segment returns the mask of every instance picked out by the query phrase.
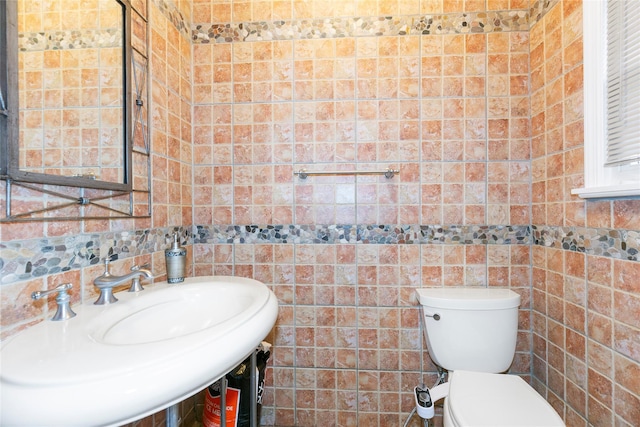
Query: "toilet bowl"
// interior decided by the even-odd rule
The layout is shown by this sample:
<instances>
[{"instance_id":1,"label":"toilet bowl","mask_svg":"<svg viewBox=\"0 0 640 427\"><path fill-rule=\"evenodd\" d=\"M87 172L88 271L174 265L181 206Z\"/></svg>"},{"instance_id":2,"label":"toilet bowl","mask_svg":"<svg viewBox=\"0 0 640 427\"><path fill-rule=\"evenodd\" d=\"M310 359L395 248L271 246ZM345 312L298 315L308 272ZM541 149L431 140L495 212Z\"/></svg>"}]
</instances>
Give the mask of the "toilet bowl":
<instances>
[{"instance_id":1,"label":"toilet bowl","mask_svg":"<svg viewBox=\"0 0 640 427\"><path fill-rule=\"evenodd\" d=\"M565 427L564 423L549 403L519 376L503 373L508 370L514 358L517 336L520 296L511 290L495 288L422 288L415 290L420 304L429 355L436 365L449 372L449 381L433 388L431 393L434 401L444 397L444 427Z\"/></svg>"},{"instance_id":2,"label":"toilet bowl","mask_svg":"<svg viewBox=\"0 0 640 427\"><path fill-rule=\"evenodd\" d=\"M450 375L449 394L444 401L444 427L565 427L562 420L545 399L541 396L519 376L504 374L498 374L464 371L455 371Z\"/></svg>"}]
</instances>

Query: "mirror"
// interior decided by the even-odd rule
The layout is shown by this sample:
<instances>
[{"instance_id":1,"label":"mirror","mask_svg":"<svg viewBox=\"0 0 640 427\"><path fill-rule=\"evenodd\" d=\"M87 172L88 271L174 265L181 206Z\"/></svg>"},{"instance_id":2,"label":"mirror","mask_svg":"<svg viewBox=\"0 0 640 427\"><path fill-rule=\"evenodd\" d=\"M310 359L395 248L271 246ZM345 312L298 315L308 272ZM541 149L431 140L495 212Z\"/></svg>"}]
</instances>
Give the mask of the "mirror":
<instances>
[{"instance_id":1,"label":"mirror","mask_svg":"<svg viewBox=\"0 0 640 427\"><path fill-rule=\"evenodd\" d=\"M15 2L6 2L9 96L14 85L18 87L18 96L13 98L14 107L8 107L10 117L17 103L18 118L9 118L7 146L3 148L3 174L12 181L123 191L130 191L132 187L131 156L131 63L130 6L126 0L19 0ZM10 31L16 31L18 37L10 35Z\"/></svg>"}]
</instances>

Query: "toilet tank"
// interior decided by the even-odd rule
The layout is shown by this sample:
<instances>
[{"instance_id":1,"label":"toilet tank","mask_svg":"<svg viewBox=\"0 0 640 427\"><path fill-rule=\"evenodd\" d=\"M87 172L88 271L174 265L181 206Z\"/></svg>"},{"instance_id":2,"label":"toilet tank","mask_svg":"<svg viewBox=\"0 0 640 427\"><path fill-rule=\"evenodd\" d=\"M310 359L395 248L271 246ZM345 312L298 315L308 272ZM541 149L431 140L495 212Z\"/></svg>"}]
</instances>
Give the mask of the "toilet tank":
<instances>
[{"instance_id":1,"label":"toilet tank","mask_svg":"<svg viewBox=\"0 0 640 427\"><path fill-rule=\"evenodd\" d=\"M517 339L519 295L511 290L494 288L420 288L415 290L422 308L421 313L425 321L425 335L430 356L437 365L448 370L463 370L494 373L506 372L513 361Z\"/></svg>"}]
</instances>

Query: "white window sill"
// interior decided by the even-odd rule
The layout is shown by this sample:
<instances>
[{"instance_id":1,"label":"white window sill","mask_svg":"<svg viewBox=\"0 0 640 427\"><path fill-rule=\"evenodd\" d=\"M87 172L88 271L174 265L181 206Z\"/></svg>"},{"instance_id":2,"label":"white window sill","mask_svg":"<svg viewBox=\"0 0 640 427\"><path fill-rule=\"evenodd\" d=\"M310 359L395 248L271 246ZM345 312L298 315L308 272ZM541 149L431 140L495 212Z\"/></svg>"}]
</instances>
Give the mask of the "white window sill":
<instances>
[{"instance_id":1,"label":"white window sill","mask_svg":"<svg viewBox=\"0 0 640 427\"><path fill-rule=\"evenodd\" d=\"M614 198L619 197L640 196L640 182L636 183L624 184L596 187L573 189L571 193L585 199L598 198Z\"/></svg>"}]
</instances>

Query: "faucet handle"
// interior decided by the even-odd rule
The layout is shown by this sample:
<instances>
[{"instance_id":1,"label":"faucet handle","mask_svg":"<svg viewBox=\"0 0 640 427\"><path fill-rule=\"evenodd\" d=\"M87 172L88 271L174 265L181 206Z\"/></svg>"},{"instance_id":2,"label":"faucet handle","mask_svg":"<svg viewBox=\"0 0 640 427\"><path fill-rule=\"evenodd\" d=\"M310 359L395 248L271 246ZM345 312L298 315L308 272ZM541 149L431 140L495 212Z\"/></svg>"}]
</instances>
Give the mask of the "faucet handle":
<instances>
[{"instance_id":1,"label":"faucet handle","mask_svg":"<svg viewBox=\"0 0 640 427\"><path fill-rule=\"evenodd\" d=\"M61 284L51 289L43 291L38 291L32 292L31 296L33 300L38 300L45 296L47 296L53 293L60 293L65 292L66 294L66 291L72 288L72 284L70 283L64 283L66 284Z\"/></svg>"},{"instance_id":2,"label":"faucet handle","mask_svg":"<svg viewBox=\"0 0 640 427\"><path fill-rule=\"evenodd\" d=\"M147 269L151 266L150 265L149 263L146 263L142 265L141 266L136 264L131 267L130 270L133 271L137 271L141 269Z\"/></svg>"},{"instance_id":3,"label":"faucet handle","mask_svg":"<svg viewBox=\"0 0 640 427\"><path fill-rule=\"evenodd\" d=\"M128 292L138 292L144 290L144 289L141 284L140 277L141 276L137 276L132 279L132 282ZM130 270L133 271L138 271L141 269L146 269L150 266L149 263L146 263L141 266L136 264L131 267Z\"/></svg>"},{"instance_id":4,"label":"faucet handle","mask_svg":"<svg viewBox=\"0 0 640 427\"><path fill-rule=\"evenodd\" d=\"M51 319L53 321L67 320L77 315L71 308L69 304L70 300L70 295L66 292L72 288L72 283L64 283L54 288L44 291L36 291L31 294L32 299L37 300L54 293L57 293L56 301L57 305L57 311Z\"/></svg>"}]
</instances>

